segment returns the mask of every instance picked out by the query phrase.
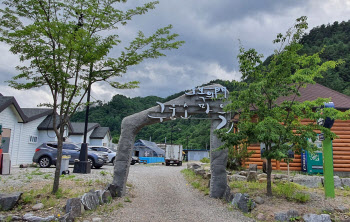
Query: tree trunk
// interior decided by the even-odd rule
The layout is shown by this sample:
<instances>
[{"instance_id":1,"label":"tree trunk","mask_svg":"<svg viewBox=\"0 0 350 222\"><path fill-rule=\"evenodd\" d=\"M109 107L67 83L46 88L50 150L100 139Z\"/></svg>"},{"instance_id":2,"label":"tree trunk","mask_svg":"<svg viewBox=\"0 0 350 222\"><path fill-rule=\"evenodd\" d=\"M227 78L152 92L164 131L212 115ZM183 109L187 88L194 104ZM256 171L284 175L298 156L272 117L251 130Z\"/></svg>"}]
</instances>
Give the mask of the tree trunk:
<instances>
[{"instance_id":1,"label":"tree trunk","mask_svg":"<svg viewBox=\"0 0 350 222\"><path fill-rule=\"evenodd\" d=\"M271 180L272 166L272 162L270 158L268 158L267 161L267 196L272 196L272 191Z\"/></svg>"},{"instance_id":2,"label":"tree trunk","mask_svg":"<svg viewBox=\"0 0 350 222\"><path fill-rule=\"evenodd\" d=\"M56 168L55 173L53 186L52 193L54 194L58 191L59 187L59 183L61 167L62 154L63 142L64 128L65 127L61 126L59 131L60 135L57 138L57 155Z\"/></svg>"}]
</instances>

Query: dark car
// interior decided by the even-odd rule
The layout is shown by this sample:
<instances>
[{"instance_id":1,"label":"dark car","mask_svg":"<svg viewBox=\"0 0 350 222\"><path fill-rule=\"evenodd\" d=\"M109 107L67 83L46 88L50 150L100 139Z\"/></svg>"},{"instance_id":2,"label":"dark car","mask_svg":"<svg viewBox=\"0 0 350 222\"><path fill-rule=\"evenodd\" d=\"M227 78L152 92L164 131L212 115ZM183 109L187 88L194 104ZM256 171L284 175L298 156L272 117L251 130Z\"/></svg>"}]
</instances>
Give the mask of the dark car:
<instances>
[{"instance_id":1,"label":"dark car","mask_svg":"<svg viewBox=\"0 0 350 222\"><path fill-rule=\"evenodd\" d=\"M33 162L38 163L40 167L45 168L45 167L49 167L52 165L56 165L57 157L57 142L54 142L50 143L44 143L37 148L36 147L35 153L33 157ZM71 143L63 143L62 155L66 155L70 156L69 164L74 164L75 159L79 159L80 149L81 148L76 145ZM88 151L88 160L91 164L91 166L97 168L101 168L108 160L108 156L105 154L100 153L92 151Z\"/></svg>"},{"instance_id":2,"label":"dark car","mask_svg":"<svg viewBox=\"0 0 350 222\"><path fill-rule=\"evenodd\" d=\"M131 165L135 165L135 163L140 163L140 161L139 157L135 156L132 156L131 163Z\"/></svg>"}]
</instances>

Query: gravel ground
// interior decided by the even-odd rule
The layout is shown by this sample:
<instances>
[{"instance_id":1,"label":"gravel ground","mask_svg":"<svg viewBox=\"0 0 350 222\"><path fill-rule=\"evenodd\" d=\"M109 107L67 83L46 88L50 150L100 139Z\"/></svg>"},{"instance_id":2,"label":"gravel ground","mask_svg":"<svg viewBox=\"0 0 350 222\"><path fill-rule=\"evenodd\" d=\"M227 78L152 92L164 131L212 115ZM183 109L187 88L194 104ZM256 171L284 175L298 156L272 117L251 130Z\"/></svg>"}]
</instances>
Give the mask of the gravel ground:
<instances>
[{"instance_id":1,"label":"gravel ground","mask_svg":"<svg viewBox=\"0 0 350 222\"><path fill-rule=\"evenodd\" d=\"M128 183L132 184L132 188L128 194L130 198L131 202L125 202L122 197L118 202L122 203L123 207L105 215L97 215L97 212L93 212L88 216L87 220L96 217L100 218L104 221L148 221L156 222L165 221L183 221L190 222L213 221L217 222L224 221L254 221L250 218L247 218L240 212L236 210L230 210L228 204L220 200L210 198L192 187L186 181L180 171L186 167L186 163L183 167L173 166L136 164L130 167ZM31 177L30 181L35 181L48 180L43 176L46 174L53 175L55 169L52 167L43 169L29 168L21 169L17 167L12 167L11 171L11 175L1 175L0 180L0 192L5 190L10 187L20 189L28 184L28 176ZM98 179L107 182L112 180L113 166L105 166L101 169L93 169L91 174L75 174L75 179L80 178L84 180L94 180ZM45 174L35 175L34 171L39 171ZM101 171L108 172L108 175L102 175ZM71 167L68 170L73 171Z\"/></svg>"},{"instance_id":2,"label":"gravel ground","mask_svg":"<svg viewBox=\"0 0 350 222\"><path fill-rule=\"evenodd\" d=\"M101 219L105 221L150 221L154 222L167 221L183 221L190 222L213 221L217 222L224 221L254 221L246 217L241 213L235 210L233 211L228 208L229 205L220 200L210 198L204 195L187 184L183 176L180 171L187 166L178 167L176 166L152 165L135 165L130 167L128 182L133 185L131 203L124 203L124 207Z\"/></svg>"}]
</instances>

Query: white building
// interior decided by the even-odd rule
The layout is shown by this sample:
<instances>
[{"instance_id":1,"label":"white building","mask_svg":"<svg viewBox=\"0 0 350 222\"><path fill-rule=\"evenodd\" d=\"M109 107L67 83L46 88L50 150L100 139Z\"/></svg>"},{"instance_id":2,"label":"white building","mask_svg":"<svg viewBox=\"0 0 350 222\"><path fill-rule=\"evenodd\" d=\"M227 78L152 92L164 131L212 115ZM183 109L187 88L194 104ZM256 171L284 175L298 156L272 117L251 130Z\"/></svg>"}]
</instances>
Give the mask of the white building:
<instances>
[{"instance_id":1,"label":"white building","mask_svg":"<svg viewBox=\"0 0 350 222\"><path fill-rule=\"evenodd\" d=\"M100 146L111 147L112 145L111 139L112 140L110 132L109 127L102 127L97 123L88 123L87 134L87 140L86 142L91 146ZM71 122L71 130L69 133L68 141L70 142L77 143L83 143L84 135L84 131L85 123L79 122Z\"/></svg>"}]
</instances>

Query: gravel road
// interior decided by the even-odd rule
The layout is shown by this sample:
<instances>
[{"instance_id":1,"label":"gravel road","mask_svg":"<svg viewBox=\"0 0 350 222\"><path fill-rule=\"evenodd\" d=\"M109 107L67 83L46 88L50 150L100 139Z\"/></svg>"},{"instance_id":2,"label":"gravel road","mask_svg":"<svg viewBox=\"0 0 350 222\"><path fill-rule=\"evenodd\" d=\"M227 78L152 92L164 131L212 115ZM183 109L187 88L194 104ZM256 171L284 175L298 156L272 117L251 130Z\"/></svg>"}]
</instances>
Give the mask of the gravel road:
<instances>
[{"instance_id":1,"label":"gravel road","mask_svg":"<svg viewBox=\"0 0 350 222\"><path fill-rule=\"evenodd\" d=\"M130 167L128 180L133 186L133 198L131 198L132 203L124 203L125 206L102 220L112 221L150 221L154 222L167 221L183 221L190 222L213 221L217 222L224 221L254 221L246 217L238 211L229 210L228 205L219 200L210 198L204 195L187 184L183 176L180 171L187 166L178 167L176 166L152 165L135 165Z\"/></svg>"}]
</instances>

